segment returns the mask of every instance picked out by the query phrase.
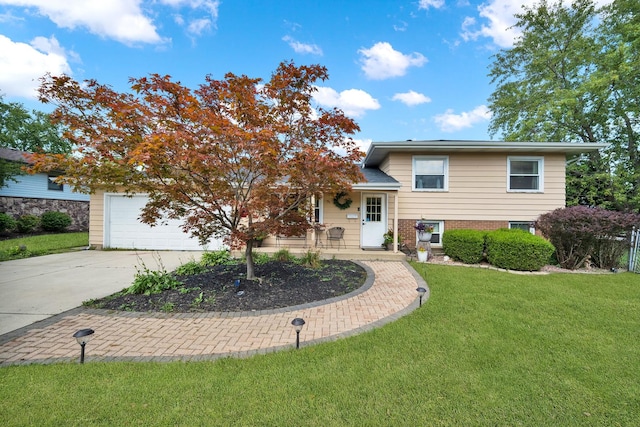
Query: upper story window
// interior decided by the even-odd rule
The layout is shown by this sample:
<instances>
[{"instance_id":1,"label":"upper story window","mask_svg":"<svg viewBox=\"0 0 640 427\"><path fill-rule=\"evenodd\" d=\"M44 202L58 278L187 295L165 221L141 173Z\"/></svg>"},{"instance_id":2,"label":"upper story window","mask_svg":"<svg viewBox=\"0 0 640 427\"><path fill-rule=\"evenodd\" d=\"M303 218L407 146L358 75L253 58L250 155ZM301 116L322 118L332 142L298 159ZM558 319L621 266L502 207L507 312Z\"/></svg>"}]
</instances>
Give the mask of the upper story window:
<instances>
[{"instance_id":1,"label":"upper story window","mask_svg":"<svg viewBox=\"0 0 640 427\"><path fill-rule=\"evenodd\" d=\"M508 158L508 191L525 192L543 192L543 169L544 171L543 157L518 157L512 156Z\"/></svg>"},{"instance_id":2,"label":"upper story window","mask_svg":"<svg viewBox=\"0 0 640 427\"><path fill-rule=\"evenodd\" d=\"M56 182L56 176L52 175L48 175L48 190L57 191L63 191L63 184L59 183Z\"/></svg>"},{"instance_id":3,"label":"upper story window","mask_svg":"<svg viewBox=\"0 0 640 427\"><path fill-rule=\"evenodd\" d=\"M413 190L434 191L448 191L448 156L413 156Z\"/></svg>"}]
</instances>

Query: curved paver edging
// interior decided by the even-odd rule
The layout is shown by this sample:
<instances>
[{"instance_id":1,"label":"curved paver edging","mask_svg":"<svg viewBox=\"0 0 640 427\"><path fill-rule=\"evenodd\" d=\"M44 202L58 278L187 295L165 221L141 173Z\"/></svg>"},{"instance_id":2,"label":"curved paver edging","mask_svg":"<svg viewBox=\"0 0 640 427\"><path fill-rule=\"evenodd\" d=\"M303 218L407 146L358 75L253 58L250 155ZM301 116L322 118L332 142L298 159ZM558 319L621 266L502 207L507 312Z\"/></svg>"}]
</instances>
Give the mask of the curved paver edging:
<instances>
[{"instance_id":1,"label":"curved paver edging","mask_svg":"<svg viewBox=\"0 0 640 427\"><path fill-rule=\"evenodd\" d=\"M301 347L354 335L383 325L406 315L418 307L415 288L420 285L429 290L425 282L407 262L369 261L357 263L367 270L366 285L351 293L325 300L281 309L234 313L179 313L173 314L123 313L79 307L0 337L0 366L37 363L42 364L78 361L79 346L69 337L78 329L91 326L96 332L96 338L87 345L87 361L187 361L210 360L225 357L245 357L293 348L295 335L289 321L294 317L303 317L308 321L301 335ZM423 299L430 297L428 292Z\"/></svg>"}]
</instances>

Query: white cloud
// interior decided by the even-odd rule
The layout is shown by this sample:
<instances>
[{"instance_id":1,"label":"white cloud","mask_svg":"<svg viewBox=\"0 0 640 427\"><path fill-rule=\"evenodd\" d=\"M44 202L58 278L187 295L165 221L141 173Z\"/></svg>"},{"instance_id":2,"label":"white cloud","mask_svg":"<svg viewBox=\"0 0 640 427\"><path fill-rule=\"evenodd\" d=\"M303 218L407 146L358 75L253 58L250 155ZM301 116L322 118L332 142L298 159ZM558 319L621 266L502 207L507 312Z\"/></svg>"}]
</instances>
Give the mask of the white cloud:
<instances>
[{"instance_id":1,"label":"white cloud","mask_svg":"<svg viewBox=\"0 0 640 427\"><path fill-rule=\"evenodd\" d=\"M285 36L281 39L289 44L289 45L296 53L305 54L322 55L323 53L322 49L318 46L314 44L308 44L302 43L296 40L289 36Z\"/></svg>"},{"instance_id":2,"label":"white cloud","mask_svg":"<svg viewBox=\"0 0 640 427\"><path fill-rule=\"evenodd\" d=\"M354 141L360 150L364 152L368 152L367 151L371 145L372 139L354 139Z\"/></svg>"},{"instance_id":3,"label":"white cloud","mask_svg":"<svg viewBox=\"0 0 640 427\"><path fill-rule=\"evenodd\" d=\"M428 9L432 7L437 9L443 7L445 3L444 0L420 0L419 3L419 9Z\"/></svg>"},{"instance_id":4,"label":"white cloud","mask_svg":"<svg viewBox=\"0 0 640 427\"><path fill-rule=\"evenodd\" d=\"M533 7L539 0L490 0L481 4L478 8L479 16L486 21L479 28L474 28L476 24L476 19L472 17L468 17L463 21L461 36L466 41L476 40L481 37L491 38L494 44L501 48L508 48L512 46L517 37L521 34L519 30L511 27L518 22L514 15L523 12L522 6ZM600 6L610 3L614 0L596 0L595 3ZM555 0L552 0L548 3L553 4Z\"/></svg>"},{"instance_id":5,"label":"white cloud","mask_svg":"<svg viewBox=\"0 0 640 427\"><path fill-rule=\"evenodd\" d=\"M423 94L411 90L405 93L396 93L392 98L392 100L396 100L401 102L409 106L413 106L425 103L431 102L431 99Z\"/></svg>"},{"instance_id":6,"label":"white cloud","mask_svg":"<svg viewBox=\"0 0 640 427\"><path fill-rule=\"evenodd\" d=\"M142 13L140 6L141 0L0 0L0 4L29 7L36 8L41 15L45 15L59 27L74 29L78 27L83 27L100 36L111 38L126 44L130 44L138 42L149 43L160 43L162 40L151 20Z\"/></svg>"},{"instance_id":7,"label":"white cloud","mask_svg":"<svg viewBox=\"0 0 640 427\"><path fill-rule=\"evenodd\" d=\"M71 74L71 69L67 60L68 56L75 56L75 54L66 52L60 45L55 37L48 38L38 37L29 44L16 42L0 34L0 92L8 96L15 96L29 98L37 98L38 79L48 72L54 75Z\"/></svg>"},{"instance_id":8,"label":"white cloud","mask_svg":"<svg viewBox=\"0 0 640 427\"><path fill-rule=\"evenodd\" d=\"M205 30L209 30L212 25L212 21L207 18L203 18L197 19L191 21L187 27L188 33L195 36L200 36Z\"/></svg>"},{"instance_id":9,"label":"white cloud","mask_svg":"<svg viewBox=\"0 0 640 427\"><path fill-rule=\"evenodd\" d=\"M339 93L333 89L328 87L316 87L317 91L313 93L313 98L322 106L331 108L335 107L341 109L347 116L359 117L365 114L367 110L376 110L380 108L379 102L366 92L358 89L351 89L343 91Z\"/></svg>"},{"instance_id":10,"label":"white cloud","mask_svg":"<svg viewBox=\"0 0 640 427\"><path fill-rule=\"evenodd\" d=\"M454 132L462 129L471 127L477 123L489 120L491 117L491 113L485 105L481 105L468 112L463 112L459 114L454 114L453 110L449 109L443 114L438 115L434 117L434 121L438 124L440 129L444 132Z\"/></svg>"},{"instance_id":11,"label":"white cloud","mask_svg":"<svg viewBox=\"0 0 640 427\"><path fill-rule=\"evenodd\" d=\"M219 12L220 0L158 0L163 4L170 6L176 9L188 8L192 10L189 12L190 17L186 18L181 14L174 15L174 22L179 25L185 27L186 31L190 36L197 37L201 36L205 32L210 30L216 28ZM199 11L203 11L208 15L204 17L192 17L192 15L197 15Z\"/></svg>"},{"instance_id":12,"label":"white cloud","mask_svg":"<svg viewBox=\"0 0 640 427\"><path fill-rule=\"evenodd\" d=\"M376 80L381 80L393 77L397 77L405 75L408 68L412 66L420 67L427 62L427 58L417 52L407 55L393 49L393 47L388 42L379 42L368 49L360 49L362 68L368 78Z\"/></svg>"}]
</instances>

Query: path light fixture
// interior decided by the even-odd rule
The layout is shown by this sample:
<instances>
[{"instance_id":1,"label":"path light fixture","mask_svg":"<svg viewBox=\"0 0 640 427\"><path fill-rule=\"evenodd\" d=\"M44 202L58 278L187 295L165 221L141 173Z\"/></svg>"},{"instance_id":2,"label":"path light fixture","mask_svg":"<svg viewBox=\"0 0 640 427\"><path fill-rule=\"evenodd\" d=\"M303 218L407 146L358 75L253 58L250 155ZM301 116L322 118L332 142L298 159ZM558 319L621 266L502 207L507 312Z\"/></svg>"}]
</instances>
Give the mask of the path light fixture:
<instances>
[{"instance_id":1,"label":"path light fixture","mask_svg":"<svg viewBox=\"0 0 640 427\"><path fill-rule=\"evenodd\" d=\"M290 323L294 326L296 333L296 349L299 349L299 335L305 322L302 318L296 318Z\"/></svg>"},{"instance_id":2,"label":"path light fixture","mask_svg":"<svg viewBox=\"0 0 640 427\"><path fill-rule=\"evenodd\" d=\"M87 342L91 339L93 334L94 334L94 330L90 329L83 329L76 331L73 336L81 347L81 354L80 363L84 363L85 350L85 346Z\"/></svg>"},{"instance_id":3,"label":"path light fixture","mask_svg":"<svg viewBox=\"0 0 640 427\"><path fill-rule=\"evenodd\" d=\"M421 307L422 303L423 296L424 296L427 290L423 287L419 287L415 290L419 293L419 307Z\"/></svg>"}]
</instances>

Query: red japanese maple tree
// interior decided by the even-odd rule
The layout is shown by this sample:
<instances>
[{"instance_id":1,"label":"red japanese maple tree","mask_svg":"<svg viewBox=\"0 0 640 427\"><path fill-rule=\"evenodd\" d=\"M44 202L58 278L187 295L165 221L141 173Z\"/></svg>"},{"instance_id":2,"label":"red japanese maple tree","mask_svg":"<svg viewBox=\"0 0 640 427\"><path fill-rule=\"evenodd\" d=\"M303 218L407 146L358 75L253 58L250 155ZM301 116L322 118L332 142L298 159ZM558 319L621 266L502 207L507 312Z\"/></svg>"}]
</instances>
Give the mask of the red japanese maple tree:
<instances>
[{"instance_id":1,"label":"red japanese maple tree","mask_svg":"<svg viewBox=\"0 0 640 427\"><path fill-rule=\"evenodd\" d=\"M93 80L78 83L67 76L45 76L40 87L40 100L57 104L51 118L67 128L66 136L78 147L76 155L35 155L32 171L65 170L61 180L78 190L89 191L97 190L148 193L149 201L142 212L141 221L153 225L164 217L184 219L183 230L205 242L212 237L223 237L234 248L245 246L247 262L247 278L254 278L252 251L256 239L269 234L296 235L308 230L312 217L311 197L350 189L352 183L362 180L358 164L362 154L350 136L359 130L358 125L338 109L326 110L312 106L314 82L328 78L327 68L319 65L299 66L284 61L267 81L228 73L222 81L209 77L194 91L167 76L154 75L130 79L132 92L120 93Z\"/></svg>"}]
</instances>

